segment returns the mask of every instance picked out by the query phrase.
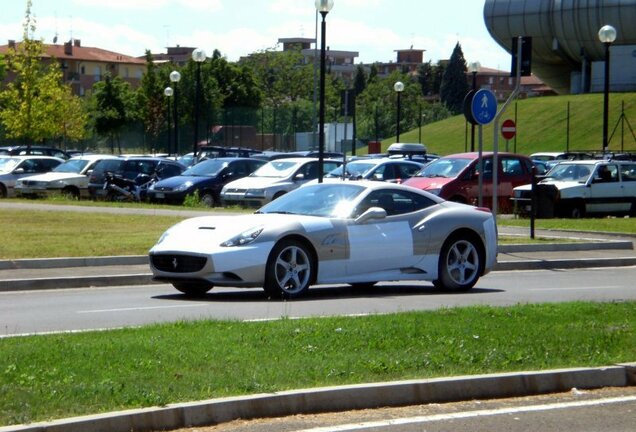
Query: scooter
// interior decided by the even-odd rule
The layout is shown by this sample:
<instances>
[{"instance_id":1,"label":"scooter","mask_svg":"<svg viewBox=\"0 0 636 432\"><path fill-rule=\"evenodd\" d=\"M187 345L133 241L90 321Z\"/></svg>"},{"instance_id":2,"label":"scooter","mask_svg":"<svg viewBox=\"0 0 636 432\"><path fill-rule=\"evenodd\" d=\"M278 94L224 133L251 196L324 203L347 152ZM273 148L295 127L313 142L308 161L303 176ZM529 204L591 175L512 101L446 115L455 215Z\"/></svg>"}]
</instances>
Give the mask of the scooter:
<instances>
[{"instance_id":1,"label":"scooter","mask_svg":"<svg viewBox=\"0 0 636 432\"><path fill-rule=\"evenodd\" d=\"M122 201L139 202L144 201L148 187L157 181L156 175L140 174L133 180L127 179L120 175L110 172L106 172L103 189L107 191L106 196L106 200L111 201Z\"/></svg>"}]
</instances>

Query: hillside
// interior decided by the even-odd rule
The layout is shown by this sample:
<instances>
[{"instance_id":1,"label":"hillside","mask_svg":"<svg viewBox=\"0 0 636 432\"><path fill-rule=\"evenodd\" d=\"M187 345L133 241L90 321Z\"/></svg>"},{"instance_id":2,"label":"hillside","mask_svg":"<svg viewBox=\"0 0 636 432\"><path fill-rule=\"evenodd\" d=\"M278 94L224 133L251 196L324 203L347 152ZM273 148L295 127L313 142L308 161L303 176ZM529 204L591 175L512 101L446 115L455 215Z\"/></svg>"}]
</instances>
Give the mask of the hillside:
<instances>
[{"instance_id":1,"label":"hillside","mask_svg":"<svg viewBox=\"0 0 636 432\"><path fill-rule=\"evenodd\" d=\"M603 94L585 94L523 99L511 103L501 118L501 122L506 119L515 119L516 110L517 137L508 143L509 150L524 154L542 151L591 150L601 151L602 147ZM636 133L636 93L611 93L609 103L609 150L616 152L636 152L636 141L631 132ZM470 124L467 128L463 114L445 120L427 125L422 128L422 140L430 152L443 155L461 152L470 147ZM483 149L490 152L493 148L493 125L483 126ZM401 134L401 142L418 142L419 133L418 128ZM499 135L499 151L506 151L506 141ZM394 137L383 141L383 150L396 141ZM620 122L623 101L626 121ZM568 101L570 105L569 126L569 147L568 142ZM478 149L478 130L476 126L475 149ZM623 128L623 136L621 140L621 128ZM616 129L612 137L612 130Z\"/></svg>"}]
</instances>

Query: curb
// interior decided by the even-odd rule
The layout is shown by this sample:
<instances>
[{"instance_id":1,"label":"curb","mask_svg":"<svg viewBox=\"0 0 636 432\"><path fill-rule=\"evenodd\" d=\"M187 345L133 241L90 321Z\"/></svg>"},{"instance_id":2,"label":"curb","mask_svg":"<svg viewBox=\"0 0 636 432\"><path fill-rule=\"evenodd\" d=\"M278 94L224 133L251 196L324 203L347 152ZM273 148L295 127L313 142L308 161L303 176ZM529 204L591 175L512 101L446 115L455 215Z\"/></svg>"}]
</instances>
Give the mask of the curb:
<instances>
[{"instance_id":1,"label":"curb","mask_svg":"<svg viewBox=\"0 0 636 432\"><path fill-rule=\"evenodd\" d=\"M526 260L499 262L496 264L492 271L532 270L568 269L585 268L613 267L628 266L632 266L636 265L636 257L618 257L616 258L590 258L538 260Z\"/></svg>"},{"instance_id":2,"label":"curb","mask_svg":"<svg viewBox=\"0 0 636 432\"><path fill-rule=\"evenodd\" d=\"M22 425L0 427L0 432L119 432L163 430L218 424L234 420L365 409L371 409L381 406L401 406L469 400L526 396L566 391L573 389L590 389L608 387L623 387L636 385L636 363L594 368L579 368L494 374L367 384L297 390L237 397L223 398L130 410Z\"/></svg>"}]
</instances>

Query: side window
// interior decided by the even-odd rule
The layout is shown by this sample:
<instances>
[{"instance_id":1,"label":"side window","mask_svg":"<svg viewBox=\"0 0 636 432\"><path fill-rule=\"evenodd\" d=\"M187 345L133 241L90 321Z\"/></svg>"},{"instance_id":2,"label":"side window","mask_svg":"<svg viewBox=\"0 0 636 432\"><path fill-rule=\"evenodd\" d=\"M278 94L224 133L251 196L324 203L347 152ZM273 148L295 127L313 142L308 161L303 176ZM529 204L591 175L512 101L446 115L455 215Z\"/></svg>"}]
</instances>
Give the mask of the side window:
<instances>
[{"instance_id":1,"label":"side window","mask_svg":"<svg viewBox=\"0 0 636 432\"><path fill-rule=\"evenodd\" d=\"M412 165L408 164L409 165L399 165L399 169L400 173L399 177L403 179L409 178L416 174L420 169L420 167L416 165Z\"/></svg>"},{"instance_id":2,"label":"side window","mask_svg":"<svg viewBox=\"0 0 636 432\"><path fill-rule=\"evenodd\" d=\"M25 173L33 173L38 172L38 166L35 159L30 159L29 160L25 160L20 164L19 168L23 169Z\"/></svg>"},{"instance_id":3,"label":"side window","mask_svg":"<svg viewBox=\"0 0 636 432\"><path fill-rule=\"evenodd\" d=\"M598 165L594 178L594 183L598 183L617 182L618 180L618 169L617 165Z\"/></svg>"},{"instance_id":4,"label":"side window","mask_svg":"<svg viewBox=\"0 0 636 432\"><path fill-rule=\"evenodd\" d=\"M524 171L520 160L515 158L509 158L505 157L501 159L502 171L504 177L509 176L518 176L523 175Z\"/></svg>"},{"instance_id":5,"label":"side window","mask_svg":"<svg viewBox=\"0 0 636 432\"><path fill-rule=\"evenodd\" d=\"M404 214L424 209L436 203L432 200L416 193L400 190L386 189L372 192L359 206L354 213L355 216L359 216L371 207L378 207L382 208L386 211L388 216Z\"/></svg>"},{"instance_id":6,"label":"side window","mask_svg":"<svg viewBox=\"0 0 636 432\"><path fill-rule=\"evenodd\" d=\"M312 162L305 164L302 170L301 171L304 175L304 179L306 180L317 179L318 177L318 162Z\"/></svg>"},{"instance_id":7,"label":"side window","mask_svg":"<svg viewBox=\"0 0 636 432\"><path fill-rule=\"evenodd\" d=\"M636 164L626 164L621 166L621 171L622 181L636 181Z\"/></svg>"},{"instance_id":8,"label":"side window","mask_svg":"<svg viewBox=\"0 0 636 432\"><path fill-rule=\"evenodd\" d=\"M59 162L55 160L42 160L40 161L42 164L40 173L41 171L47 172L59 165Z\"/></svg>"},{"instance_id":9,"label":"side window","mask_svg":"<svg viewBox=\"0 0 636 432\"><path fill-rule=\"evenodd\" d=\"M170 164L160 164L160 174L157 174L162 178L167 178L179 175L181 171L178 166Z\"/></svg>"}]
</instances>

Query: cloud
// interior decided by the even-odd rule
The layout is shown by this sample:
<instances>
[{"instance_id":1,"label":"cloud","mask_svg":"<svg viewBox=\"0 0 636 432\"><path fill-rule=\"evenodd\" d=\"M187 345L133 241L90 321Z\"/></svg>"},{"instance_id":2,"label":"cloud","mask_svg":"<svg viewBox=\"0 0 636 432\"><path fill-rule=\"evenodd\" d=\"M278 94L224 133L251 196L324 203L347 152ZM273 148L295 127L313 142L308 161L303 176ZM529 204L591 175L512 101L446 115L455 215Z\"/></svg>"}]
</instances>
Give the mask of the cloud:
<instances>
[{"instance_id":1,"label":"cloud","mask_svg":"<svg viewBox=\"0 0 636 432\"><path fill-rule=\"evenodd\" d=\"M106 0L74 0L74 3L82 7L92 7L106 9L131 10L144 10L149 11L164 8L185 8L200 11L214 12L222 9L223 7L221 0Z\"/></svg>"}]
</instances>

